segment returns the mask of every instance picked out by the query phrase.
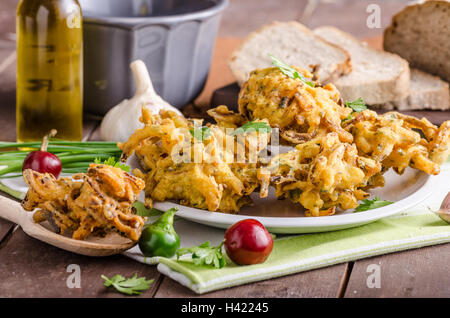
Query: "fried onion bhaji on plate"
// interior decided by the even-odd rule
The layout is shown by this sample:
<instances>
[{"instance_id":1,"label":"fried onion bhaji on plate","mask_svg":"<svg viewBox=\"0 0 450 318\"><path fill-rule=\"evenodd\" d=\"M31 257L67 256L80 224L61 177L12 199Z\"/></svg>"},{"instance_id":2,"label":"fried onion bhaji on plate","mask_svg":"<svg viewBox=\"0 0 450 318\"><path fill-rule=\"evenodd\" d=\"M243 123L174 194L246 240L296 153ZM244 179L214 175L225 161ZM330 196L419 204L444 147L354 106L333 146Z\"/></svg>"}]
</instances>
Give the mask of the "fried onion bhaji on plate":
<instances>
[{"instance_id":1,"label":"fried onion bhaji on plate","mask_svg":"<svg viewBox=\"0 0 450 318\"><path fill-rule=\"evenodd\" d=\"M152 206L153 201L175 200L184 205L205 210L232 213L237 213L241 207L252 202L249 195L259 187L257 175L259 162L256 157L251 162L250 157L257 154L266 147L270 139L270 133L260 133L256 131L245 133L246 137L243 143L236 142L238 135L227 133L225 129L214 125L202 126L202 120L189 120L169 111L163 111L155 115L143 107L141 120L144 124L143 128L135 131L128 141L119 145L123 152L122 160L126 161L134 152L144 171L134 168L133 173L145 180L146 206Z\"/></svg>"},{"instance_id":2,"label":"fried onion bhaji on plate","mask_svg":"<svg viewBox=\"0 0 450 318\"><path fill-rule=\"evenodd\" d=\"M262 197L267 196L269 185L275 186L277 199L289 199L296 203L300 203L306 210L306 216L324 216L334 214L338 207L344 210L358 207L358 201L370 196L365 190L371 187L377 186L380 179L376 177L381 172L381 164L369 158L358 156L356 146L352 144L341 142L337 133L329 133L328 135L317 137L304 143L297 145L295 149L286 153L280 154L271 160L268 166L260 169L259 177L261 181L261 188L260 192Z\"/></svg>"},{"instance_id":3,"label":"fried onion bhaji on plate","mask_svg":"<svg viewBox=\"0 0 450 318\"><path fill-rule=\"evenodd\" d=\"M29 189L22 203L23 208L28 211L32 211L37 208L33 216L34 221L38 223L48 220L52 221L60 230L61 235L70 230L73 239L84 240L91 234L102 236L112 231L117 232L133 241L138 241L144 224L144 219L136 214L132 205L137 199L138 195L144 188L144 181L127 173L119 168L101 164L91 164L86 173L75 174L71 177L61 177L57 179L50 173L41 173L28 169L24 171L23 175Z\"/></svg>"},{"instance_id":4,"label":"fried onion bhaji on plate","mask_svg":"<svg viewBox=\"0 0 450 318\"><path fill-rule=\"evenodd\" d=\"M342 142L352 142L352 135L341 127L341 121L349 116L352 110L345 106L337 89L331 83L324 86L316 85L312 87L302 80L297 78L292 78L286 75L276 67L254 70L250 75L248 81L244 83L241 89L238 100L240 117L236 115L234 119L245 118L249 120L262 119L267 119L271 127L277 127L280 131L280 137L289 144L298 144L319 136L323 136L331 132L336 132ZM314 77L309 71L293 67L307 79ZM209 114L214 117L214 111ZM219 122L220 126L220 118L216 117Z\"/></svg>"},{"instance_id":5,"label":"fried onion bhaji on plate","mask_svg":"<svg viewBox=\"0 0 450 318\"><path fill-rule=\"evenodd\" d=\"M440 171L440 165L443 164L450 154L450 121L446 121L439 127L434 125L424 118L420 119L402 114L397 112L390 112L380 115L370 110L366 110L358 113L351 119L343 122L343 127L354 136L354 141L360 155L369 157L382 163L384 171L392 167L397 173L402 174L408 166L423 171L428 174L437 175Z\"/></svg>"}]
</instances>

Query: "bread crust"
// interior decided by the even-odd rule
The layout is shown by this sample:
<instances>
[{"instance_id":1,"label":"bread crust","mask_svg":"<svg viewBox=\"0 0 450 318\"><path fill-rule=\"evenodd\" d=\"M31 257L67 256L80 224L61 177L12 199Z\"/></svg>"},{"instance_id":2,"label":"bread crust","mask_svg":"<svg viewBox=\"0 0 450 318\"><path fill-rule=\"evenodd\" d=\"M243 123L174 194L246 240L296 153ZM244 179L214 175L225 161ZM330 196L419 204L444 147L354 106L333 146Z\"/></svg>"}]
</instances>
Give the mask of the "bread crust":
<instances>
[{"instance_id":1,"label":"bread crust","mask_svg":"<svg viewBox=\"0 0 450 318\"><path fill-rule=\"evenodd\" d=\"M411 69L411 75L413 79L415 73L417 77L427 78L426 80L435 82L432 90L424 91L415 91L414 88L410 89L409 94L405 99L389 102L384 104L374 105L376 108L392 110L392 109L405 110L421 110L425 109L436 110L446 110L450 109L450 97L449 84L439 78L439 77L431 75L416 69ZM416 79L417 82L420 79Z\"/></svg>"},{"instance_id":2,"label":"bread crust","mask_svg":"<svg viewBox=\"0 0 450 318\"><path fill-rule=\"evenodd\" d=\"M383 45L384 50L398 54L409 61L410 65L415 68L420 69L431 74L439 76L448 82L450 82L450 69L445 69L437 60L432 58L420 61L411 58L408 52L408 48L395 48L396 30L400 25L400 21L406 21L409 14L419 8L422 8L434 6L446 6L446 11L450 12L450 0L427 0L429 1L413 3L405 7L404 9L393 16L390 26L384 30ZM418 45L414 43L410 43L411 46ZM427 48L423 47L420 47L421 50Z\"/></svg>"},{"instance_id":3,"label":"bread crust","mask_svg":"<svg viewBox=\"0 0 450 318\"><path fill-rule=\"evenodd\" d=\"M255 31L251 32L235 51L231 55L228 60L228 64L240 87L247 79L245 73L235 67L234 62L238 56L244 48L247 43L257 35L261 33L267 29L284 25L288 25L299 29L299 31L306 33L316 38L320 41L340 51L345 54L346 58L342 63L334 65L336 68L330 72L330 76L325 79L319 79L324 83L332 82L343 75L350 73L352 70L351 57L348 51L315 35L312 31L303 25L295 21L285 22L274 21L272 23L264 25Z\"/></svg>"},{"instance_id":4,"label":"bread crust","mask_svg":"<svg viewBox=\"0 0 450 318\"><path fill-rule=\"evenodd\" d=\"M401 68L400 72L388 80L380 81L382 80L372 81L369 77L367 82L362 81L348 85L344 85L338 81L335 84L344 99L349 100L355 100L361 96L368 105L381 104L394 100L400 100L405 98L409 95L410 75L410 71L408 62L396 54L376 49L370 48L371 51L378 52L380 55L389 56L389 58L397 60ZM325 26L314 29L314 30L328 29L339 34L340 37L345 38L349 41L353 42L358 46L364 47L364 44L349 34L337 28L330 26Z\"/></svg>"}]
</instances>

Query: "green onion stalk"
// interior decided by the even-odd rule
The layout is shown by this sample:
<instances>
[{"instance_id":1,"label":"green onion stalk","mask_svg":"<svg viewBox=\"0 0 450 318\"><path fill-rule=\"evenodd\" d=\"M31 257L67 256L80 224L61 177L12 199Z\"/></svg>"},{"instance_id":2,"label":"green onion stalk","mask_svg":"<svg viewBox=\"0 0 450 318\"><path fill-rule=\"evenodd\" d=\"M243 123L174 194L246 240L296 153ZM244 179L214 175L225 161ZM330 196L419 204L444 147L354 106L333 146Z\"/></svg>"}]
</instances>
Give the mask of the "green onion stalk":
<instances>
[{"instance_id":1,"label":"green onion stalk","mask_svg":"<svg viewBox=\"0 0 450 318\"><path fill-rule=\"evenodd\" d=\"M118 162L122 153L115 142L102 142L94 141L78 142L58 140L51 140L46 151L53 153L61 160L62 166L62 172L71 174L83 172L86 172L90 163L93 163L95 159L102 160L102 161L112 157ZM10 142L0 142L0 179L5 178L21 177L23 162L29 152L40 149L42 142L26 142L22 143Z\"/></svg>"}]
</instances>

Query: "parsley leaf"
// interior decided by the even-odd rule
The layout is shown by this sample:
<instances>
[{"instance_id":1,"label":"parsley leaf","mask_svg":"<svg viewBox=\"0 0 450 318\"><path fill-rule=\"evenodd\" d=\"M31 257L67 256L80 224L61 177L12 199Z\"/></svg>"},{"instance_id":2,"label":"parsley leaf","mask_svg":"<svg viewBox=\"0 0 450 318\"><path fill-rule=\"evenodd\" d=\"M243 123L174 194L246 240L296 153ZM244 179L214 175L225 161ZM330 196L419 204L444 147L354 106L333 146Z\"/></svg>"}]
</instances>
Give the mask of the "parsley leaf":
<instances>
[{"instance_id":1,"label":"parsley leaf","mask_svg":"<svg viewBox=\"0 0 450 318\"><path fill-rule=\"evenodd\" d=\"M345 105L350 108L355 112L361 112L368 109L365 103L361 97L359 98L352 102L345 102Z\"/></svg>"},{"instance_id":2,"label":"parsley leaf","mask_svg":"<svg viewBox=\"0 0 450 318\"><path fill-rule=\"evenodd\" d=\"M110 279L104 275L100 275L105 281L104 286L108 287L112 286L118 291L124 294L131 295L140 295L142 291L149 289L154 280L148 280L144 277L138 278L136 273L132 278L127 279L121 275L117 274Z\"/></svg>"},{"instance_id":3,"label":"parsley leaf","mask_svg":"<svg viewBox=\"0 0 450 318\"><path fill-rule=\"evenodd\" d=\"M355 210L355 212L360 212L378 208L392 204L394 202L382 200L377 196L372 200L368 199L362 200L362 202Z\"/></svg>"},{"instance_id":4,"label":"parsley leaf","mask_svg":"<svg viewBox=\"0 0 450 318\"><path fill-rule=\"evenodd\" d=\"M194 246L189 248L182 248L177 251L177 260L183 255L188 254L192 254L192 258L193 262L196 266L207 265L212 266L216 268L221 268L226 265L226 261L222 252L223 241L219 246L211 247L209 241L208 241L198 246Z\"/></svg>"},{"instance_id":5,"label":"parsley leaf","mask_svg":"<svg viewBox=\"0 0 450 318\"><path fill-rule=\"evenodd\" d=\"M190 132L193 137L200 141L202 141L206 139L210 136L211 136L211 132L210 128L206 126L203 126L198 128L192 129L190 129Z\"/></svg>"},{"instance_id":6,"label":"parsley leaf","mask_svg":"<svg viewBox=\"0 0 450 318\"><path fill-rule=\"evenodd\" d=\"M138 201L136 201L133 205L133 206L136 210L136 215L144 217L159 216L163 214L165 212L154 208L148 209L145 206L142 202Z\"/></svg>"},{"instance_id":7,"label":"parsley leaf","mask_svg":"<svg viewBox=\"0 0 450 318\"><path fill-rule=\"evenodd\" d=\"M345 118L341 120L341 124L342 123L348 120L352 119L353 112L351 113Z\"/></svg>"},{"instance_id":8,"label":"parsley leaf","mask_svg":"<svg viewBox=\"0 0 450 318\"><path fill-rule=\"evenodd\" d=\"M295 79L299 79L301 80L308 85L312 87L315 87L314 83L308 80L304 75L300 73L290 66L284 63L272 55L270 53L269 55L272 61L272 65L280 69L281 72L291 78Z\"/></svg>"},{"instance_id":9,"label":"parsley leaf","mask_svg":"<svg viewBox=\"0 0 450 318\"><path fill-rule=\"evenodd\" d=\"M258 132L263 133L269 133L271 132L271 128L267 123L263 122L259 122L249 121L239 128L235 130L232 134L232 135L243 134L247 132L252 129Z\"/></svg>"},{"instance_id":10,"label":"parsley leaf","mask_svg":"<svg viewBox=\"0 0 450 318\"><path fill-rule=\"evenodd\" d=\"M98 164L102 164L109 165L114 167L119 168L126 172L128 172L130 171L130 167L118 161L117 162L115 157L110 157L102 162L101 163L101 159L99 158L94 159L94 163Z\"/></svg>"}]
</instances>

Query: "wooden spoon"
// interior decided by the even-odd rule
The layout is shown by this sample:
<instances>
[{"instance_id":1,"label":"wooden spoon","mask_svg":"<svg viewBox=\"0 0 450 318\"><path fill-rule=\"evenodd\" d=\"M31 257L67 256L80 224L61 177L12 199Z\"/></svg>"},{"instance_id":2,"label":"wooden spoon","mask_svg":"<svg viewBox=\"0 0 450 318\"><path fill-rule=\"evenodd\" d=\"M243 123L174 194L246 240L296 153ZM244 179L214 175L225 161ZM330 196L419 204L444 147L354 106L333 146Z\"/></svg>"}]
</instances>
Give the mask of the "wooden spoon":
<instances>
[{"instance_id":1,"label":"wooden spoon","mask_svg":"<svg viewBox=\"0 0 450 318\"><path fill-rule=\"evenodd\" d=\"M25 211L18 202L12 200L0 195L0 217L20 225L24 232L30 236L54 246L69 251L79 254L90 256L106 256L118 254L134 246L135 242L123 237L116 233L111 233L104 237L89 236L86 240L77 240L58 234L41 224L34 222L32 217L34 213Z\"/></svg>"}]
</instances>

